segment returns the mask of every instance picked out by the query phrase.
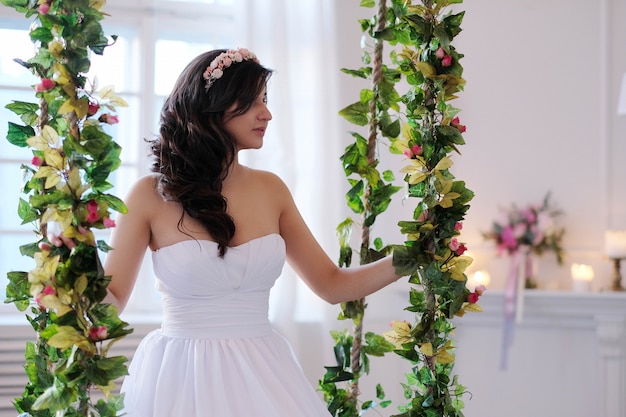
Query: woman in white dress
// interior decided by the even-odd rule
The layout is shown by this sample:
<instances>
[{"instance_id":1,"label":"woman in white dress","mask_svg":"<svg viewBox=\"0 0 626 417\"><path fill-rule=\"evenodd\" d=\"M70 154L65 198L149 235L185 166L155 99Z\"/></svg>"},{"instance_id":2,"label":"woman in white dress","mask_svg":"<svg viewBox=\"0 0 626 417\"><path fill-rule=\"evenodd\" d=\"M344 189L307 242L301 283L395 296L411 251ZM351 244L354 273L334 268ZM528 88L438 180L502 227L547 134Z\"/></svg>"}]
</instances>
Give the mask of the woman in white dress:
<instances>
[{"instance_id":1,"label":"woman in white dress","mask_svg":"<svg viewBox=\"0 0 626 417\"><path fill-rule=\"evenodd\" d=\"M286 186L276 175L241 165L237 157L239 150L260 148L272 116L267 106L266 87L271 71L262 66L254 54L246 49L210 51L197 57L185 68L162 108L160 134L152 143L153 173L138 180L126 198L128 213L117 217L110 244L115 249L106 256L105 272L112 277L107 300L123 310L131 293L146 249L151 248L158 289L163 295L164 318L161 328L148 335L138 348L122 388L125 395L125 410L129 417L213 416L218 417L320 417L329 415L323 402L304 376L287 342L270 327L267 314L269 290L280 273L286 259L301 279L319 296L330 303L359 299L397 280L390 257L368 265L346 269L337 267L320 246L304 222Z\"/></svg>"}]
</instances>

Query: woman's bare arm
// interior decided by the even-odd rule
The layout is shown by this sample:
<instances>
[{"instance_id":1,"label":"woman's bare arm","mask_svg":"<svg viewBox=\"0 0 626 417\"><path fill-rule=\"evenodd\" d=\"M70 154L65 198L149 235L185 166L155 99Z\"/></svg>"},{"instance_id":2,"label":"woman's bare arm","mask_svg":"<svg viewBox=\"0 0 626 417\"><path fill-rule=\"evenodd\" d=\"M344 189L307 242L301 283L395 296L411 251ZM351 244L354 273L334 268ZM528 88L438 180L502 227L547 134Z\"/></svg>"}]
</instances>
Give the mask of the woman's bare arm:
<instances>
[{"instance_id":1,"label":"woman's bare arm","mask_svg":"<svg viewBox=\"0 0 626 417\"><path fill-rule=\"evenodd\" d=\"M104 267L105 273L112 277L108 289L109 293L105 301L115 305L122 311L126 305L135 283L144 257L150 241L151 233L150 223L151 213L155 202L154 177L148 176L140 179L132 188L125 200L128 209L128 213L118 215L116 219L116 226L112 232L110 246L114 248L106 255Z\"/></svg>"},{"instance_id":2,"label":"woman's bare arm","mask_svg":"<svg viewBox=\"0 0 626 417\"><path fill-rule=\"evenodd\" d=\"M318 296L333 304L361 298L378 290L397 280L400 276L396 275L391 256L366 265L348 268L339 268L329 257L319 244L305 223L294 202L289 191L281 181L277 179L275 193L281 197L282 209L280 220L280 232L286 243L287 251L287 260L296 272Z\"/></svg>"}]
</instances>

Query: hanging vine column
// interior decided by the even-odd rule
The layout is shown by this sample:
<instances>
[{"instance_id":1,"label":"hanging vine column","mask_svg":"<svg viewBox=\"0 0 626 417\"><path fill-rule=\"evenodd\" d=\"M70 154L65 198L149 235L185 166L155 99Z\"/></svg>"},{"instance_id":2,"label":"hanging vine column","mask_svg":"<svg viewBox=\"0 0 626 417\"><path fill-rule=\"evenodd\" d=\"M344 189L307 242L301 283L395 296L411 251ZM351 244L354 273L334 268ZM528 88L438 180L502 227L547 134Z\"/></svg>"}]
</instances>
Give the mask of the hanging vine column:
<instances>
[{"instance_id":1,"label":"hanging vine column","mask_svg":"<svg viewBox=\"0 0 626 417\"><path fill-rule=\"evenodd\" d=\"M105 15L102 9L106 1L72 0L1 0L2 4L34 19L30 32L36 51L32 59L16 61L41 80L33 87L38 103L15 101L5 106L19 116L23 124L9 123L7 140L14 145L32 149L32 161L22 166L24 173L23 191L26 197L19 200L18 213L24 224L31 223L35 226L35 242L20 247L21 253L35 260L31 271L13 271L8 274L9 283L6 289L7 302L13 302L20 311L31 311L25 316L36 332L36 343L27 342L25 370L29 381L22 396L14 401L17 411L32 417L71 416L117 416L123 405L122 397L110 395L116 379L127 373L125 356L108 356L112 344L132 331L119 317L116 307L103 302L109 281L99 262L98 250L107 251L111 248L103 241L97 241L92 230L115 227L111 211L126 212L126 207L120 199L106 192L112 187L107 178L120 164L120 148L105 131L105 126L117 123L116 108L127 104L116 95L112 86L99 87L95 81L86 79L92 53L101 54L116 37L106 38L100 24ZM47 225L56 222L65 236L75 241L76 248L59 247L49 244ZM106 399L92 400L94 390L103 392Z\"/></svg>"},{"instance_id":2,"label":"hanging vine column","mask_svg":"<svg viewBox=\"0 0 626 417\"><path fill-rule=\"evenodd\" d=\"M485 288L481 287L471 291L467 288L465 270L473 260L464 254L466 247L459 239L463 221L474 193L452 174L452 153L459 153L459 146L465 143L463 135L466 129L457 115L461 111L450 103L465 84L462 74L463 69L459 61L463 56L453 46L452 41L460 32L464 13L451 11L449 7L463 0L423 0L416 5L407 5L404 1L393 0L394 24L391 28L402 45L402 50L392 56L411 87L401 99L407 111L400 138L394 141L391 150L406 157L409 164L401 169L407 188L407 197L419 199L411 220L398 222L406 239L405 244L394 248L394 264L400 273L408 276L411 285L408 310L416 313L415 323L393 322L393 330L385 335L398 346L396 352L410 361L413 366L404 386L408 404L400 407L403 416L462 416L464 387L452 373L454 362L452 332L454 328L451 319L468 311L482 311L476 303Z\"/></svg>"},{"instance_id":3,"label":"hanging vine column","mask_svg":"<svg viewBox=\"0 0 626 417\"><path fill-rule=\"evenodd\" d=\"M409 360L413 367L402 385L409 404L400 406L401 416L462 416L464 388L452 374L454 362L451 318L469 311L482 311L477 302L485 288L467 289L465 270L473 260L464 254L466 247L460 240L463 221L474 193L452 174L452 153L458 153L466 129L458 117L460 110L450 103L463 88L461 57L451 42L460 32L464 13L450 10L452 5L460 4L463 0L426 0L415 2L391 0L389 8L386 1L379 1L377 14L373 19L360 21L362 30L374 41L374 66L369 66L372 57L365 51L362 58L366 66L357 70L342 70L353 76L376 81L372 90L362 89L359 101L343 109L340 114L353 124L375 126L381 133L376 143L383 144L382 138L388 139L391 152L405 156L402 169L408 201L417 200L412 219L398 222L406 242L393 247L394 264L398 273L410 277L409 306L405 309L415 313L415 322L396 321L385 337L394 344L396 353ZM356 404L361 403L364 410L374 406L374 401L351 402L359 392L354 389L348 394L329 382L349 380L355 376L347 357L350 352L354 357L357 344L352 345L352 334L334 332L337 367L329 367L321 385L333 416L359 416ZM378 160L368 158L372 136L367 140L354 132L355 144L348 147L342 159L347 176L357 173L370 184ZM368 226L373 216L365 210L383 201L386 209L390 198L383 200L373 195L363 181L349 178L352 188L348 194L348 204L356 213L364 213L363 225ZM348 220L339 227L342 256L340 264L349 264L351 250L348 243L352 221ZM390 60L397 68L381 64L377 53L384 43L391 45ZM361 304L347 303L340 317L362 317ZM409 86L401 97L395 87L401 80ZM362 7L376 7L374 0L362 0ZM382 176L392 182L394 174L387 170ZM361 246L361 257L368 253L368 246ZM387 347L376 341L381 355ZM374 247L383 249L382 242L374 240ZM380 387L377 397L381 401L385 395ZM363 241L370 237L364 230Z\"/></svg>"},{"instance_id":4,"label":"hanging vine column","mask_svg":"<svg viewBox=\"0 0 626 417\"><path fill-rule=\"evenodd\" d=\"M369 129L367 138L356 132L351 132L355 142L348 146L340 159L351 187L346 196L348 207L361 216L358 226L362 229L359 256L361 265L373 262L390 254L390 246L384 246L380 238L372 238L372 231L376 218L386 210L393 195L401 189L393 185L394 177L391 171L380 172L377 167L379 163L377 149L382 137L396 137L400 131L399 121L392 121L389 112L397 108L397 99L390 101L390 97L399 97L394 89L394 84L398 79L398 72L389 70L383 63L384 40L378 36L385 28L387 11L386 0L378 2L377 14L365 28L373 44L372 53L364 51L363 61L366 66L356 70L342 69L345 73L371 81L371 88L361 90L359 100L338 112L351 123ZM379 406L384 408L390 405L380 384L376 387L375 400L362 400L359 383L362 376L369 373L369 356L381 356L393 350L393 344L373 332L364 332L365 299L343 303L339 319L352 319L353 331L331 332L335 341L334 351L337 362L336 366L326 367L326 373L319 385L328 404L328 408L333 416L349 417L358 416L364 411ZM340 243L340 254L339 265L348 267L351 263L353 250L349 243L354 221L349 217L337 227ZM347 382L347 387L341 388L337 384Z\"/></svg>"}]
</instances>

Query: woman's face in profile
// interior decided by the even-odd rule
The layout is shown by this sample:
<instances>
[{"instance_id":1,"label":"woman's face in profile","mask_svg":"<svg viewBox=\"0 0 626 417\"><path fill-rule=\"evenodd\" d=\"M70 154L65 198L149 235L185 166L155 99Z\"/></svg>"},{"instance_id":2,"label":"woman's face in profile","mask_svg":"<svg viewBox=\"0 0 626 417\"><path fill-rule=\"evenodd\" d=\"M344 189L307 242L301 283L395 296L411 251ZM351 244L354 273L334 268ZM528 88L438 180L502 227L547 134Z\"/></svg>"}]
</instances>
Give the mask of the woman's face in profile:
<instances>
[{"instance_id":1,"label":"woman's face in profile","mask_svg":"<svg viewBox=\"0 0 626 417\"><path fill-rule=\"evenodd\" d=\"M273 117L267 106L267 94L265 86L250 108L244 113L239 115L229 116L237 107L237 103L233 104L225 113L225 119L227 120L224 125L226 131L235 138L237 150L250 149L258 149L262 147L263 143L263 139L269 122Z\"/></svg>"}]
</instances>

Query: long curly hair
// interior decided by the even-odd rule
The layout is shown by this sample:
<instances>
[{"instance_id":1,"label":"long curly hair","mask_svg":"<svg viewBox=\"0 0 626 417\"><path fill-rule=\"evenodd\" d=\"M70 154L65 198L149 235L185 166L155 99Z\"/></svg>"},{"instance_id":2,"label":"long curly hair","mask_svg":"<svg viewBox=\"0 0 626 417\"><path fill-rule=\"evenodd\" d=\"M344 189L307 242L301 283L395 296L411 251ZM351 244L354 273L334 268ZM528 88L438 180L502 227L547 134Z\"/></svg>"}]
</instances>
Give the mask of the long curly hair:
<instances>
[{"instance_id":1,"label":"long curly hair","mask_svg":"<svg viewBox=\"0 0 626 417\"><path fill-rule=\"evenodd\" d=\"M165 200L179 202L184 210L178 223L178 229L188 235L182 228L183 217L188 215L199 221L218 244L219 256L223 257L235 232L234 220L227 214L227 200L222 194L222 185L236 154L236 140L224 128L225 123L231 118L242 114L249 110L269 80L272 71L251 60L236 63L225 69L222 77L214 82L207 91L203 73L212 62L224 49L203 53L190 62L180 75L171 93L161 109L159 136L149 142L153 162L151 170L159 174L158 189ZM225 112L232 106L236 106L234 111Z\"/></svg>"}]
</instances>

